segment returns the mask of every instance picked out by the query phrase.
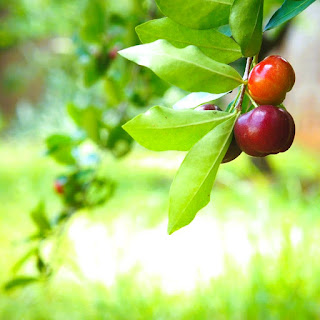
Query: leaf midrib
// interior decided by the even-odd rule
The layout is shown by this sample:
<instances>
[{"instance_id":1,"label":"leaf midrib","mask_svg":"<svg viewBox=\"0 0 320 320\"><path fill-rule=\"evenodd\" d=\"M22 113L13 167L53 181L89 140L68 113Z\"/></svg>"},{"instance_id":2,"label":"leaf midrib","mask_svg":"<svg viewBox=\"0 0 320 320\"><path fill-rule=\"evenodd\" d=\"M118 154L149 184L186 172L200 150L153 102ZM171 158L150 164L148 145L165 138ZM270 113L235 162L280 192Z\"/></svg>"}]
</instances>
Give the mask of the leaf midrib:
<instances>
[{"instance_id":1,"label":"leaf midrib","mask_svg":"<svg viewBox=\"0 0 320 320\"><path fill-rule=\"evenodd\" d=\"M173 224L174 228L176 224L180 219L180 218L184 213L186 211L190 204L199 192L199 191L202 187L204 183L205 182L212 171L215 165L216 165L216 161L215 161L208 172L205 176L201 183L199 187L190 199L185 207L180 213L178 216L178 219L174 219L177 221ZM221 156L222 150L225 148L223 147L220 151L218 157L217 156L216 160ZM224 146L230 135L232 131L233 130L231 130L225 141ZM237 117L236 116L234 121L236 121ZM224 134L221 134L217 136L221 136Z\"/></svg>"},{"instance_id":2,"label":"leaf midrib","mask_svg":"<svg viewBox=\"0 0 320 320\"><path fill-rule=\"evenodd\" d=\"M182 61L188 64L194 65L200 68L224 77L234 80L240 83L242 83L242 79L233 77L229 75L227 75L223 73L218 72L215 70L213 70L198 64L198 63L188 61L181 58L180 57L178 58L172 55L167 54L163 52L159 53L154 52L153 55L154 56L165 56L178 61ZM212 61L214 61L213 59ZM217 61L216 63L218 63ZM227 64L226 66L228 66ZM240 75L239 76L240 78Z\"/></svg>"},{"instance_id":3,"label":"leaf midrib","mask_svg":"<svg viewBox=\"0 0 320 320\"><path fill-rule=\"evenodd\" d=\"M196 46L200 48L210 49L214 49L223 51L227 51L239 53L241 52L240 47L239 49L227 48L215 46L208 46L201 44L196 44L186 41L181 40L173 39L169 37L166 37L164 40L181 43L183 44L192 45ZM144 33L152 36L153 35L151 32L145 31L143 32L146 32ZM235 44L236 46L236 43Z\"/></svg>"},{"instance_id":4,"label":"leaf midrib","mask_svg":"<svg viewBox=\"0 0 320 320\"><path fill-rule=\"evenodd\" d=\"M206 121L197 122L190 124L191 123L177 126L163 127L139 127L135 126L135 129L142 130L151 130L149 129L157 130L174 129L187 127L200 125L204 124L203 125L207 124L211 122L227 120L229 118L231 118L231 115L227 115L227 116L215 119L211 119Z\"/></svg>"}]
</instances>

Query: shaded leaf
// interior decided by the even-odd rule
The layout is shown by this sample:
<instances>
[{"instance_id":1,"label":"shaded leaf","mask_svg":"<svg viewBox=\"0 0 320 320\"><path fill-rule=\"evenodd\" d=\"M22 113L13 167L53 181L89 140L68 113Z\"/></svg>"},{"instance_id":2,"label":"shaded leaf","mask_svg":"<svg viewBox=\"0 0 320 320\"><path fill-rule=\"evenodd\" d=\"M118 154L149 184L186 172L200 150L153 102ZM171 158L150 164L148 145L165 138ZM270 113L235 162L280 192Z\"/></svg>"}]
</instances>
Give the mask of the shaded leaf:
<instances>
[{"instance_id":1,"label":"shaded leaf","mask_svg":"<svg viewBox=\"0 0 320 320\"><path fill-rule=\"evenodd\" d=\"M246 57L250 57L256 55L260 50L261 45L262 41L262 31L263 9L263 0L235 0L231 8L230 17L230 27L234 38L240 46L243 54Z\"/></svg>"},{"instance_id":2,"label":"shaded leaf","mask_svg":"<svg viewBox=\"0 0 320 320\"><path fill-rule=\"evenodd\" d=\"M217 62L204 55L197 47L191 46L181 49L175 47L165 40L158 40L149 44L139 45L118 52L126 58L149 68L153 71L161 78L187 91L196 92L200 92L221 93L229 91L240 85L243 81L241 77L237 71L228 65Z\"/></svg>"},{"instance_id":3,"label":"shaded leaf","mask_svg":"<svg viewBox=\"0 0 320 320\"><path fill-rule=\"evenodd\" d=\"M204 54L216 61L224 63L229 63L238 59L242 56L240 48L234 40L214 29L204 30L197 30L188 28L176 23L168 18L152 20L136 27L136 31L142 43L149 43L161 39L166 40L176 47L179 48L183 48L189 45L197 46Z\"/></svg>"},{"instance_id":4,"label":"shaded leaf","mask_svg":"<svg viewBox=\"0 0 320 320\"><path fill-rule=\"evenodd\" d=\"M9 281L4 285L4 289L5 291L9 291L15 288L19 287L23 287L36 282L40 281L39 278L33 277L18 277Z\"/></svg>"},{"instance_id":5,"label":"shaded leaf","mask_svg":"<svg viewBox=\"0 0 320 320\"><path fill-rule=\"evenodd\" d=\"M44 233L52 228L49 221L46 215L45 211L45 207L43 202L40 202L36 208L31 212L31 217L34 222L37 226L41 232L42 233Z\"/></svg>"},{"instance_id":6,"label":"shaded leaf","mask_svg":"<svg viewBox=\"0 0 320 320\"><path fill-rule=\"evenodd\" d=\"M184 160L175 177L170 190L169 218L168 233L171 234L175 231L189 224L194 218L197 212L209 203L211 190L220 164L228 148L232 138L232 133L235 122L237 118L237 114L233 114L217 126L207 134L198 142L194 145Z\"/></svg>"},{"instance_id":7,"label":"shaded leaf","mask_svg":"<svg viewBox=\"0 0 320 320\"><path fill-rule=\"evenodd\" d=\"M12 270L14 273L18 271L29 259L30 258L37 254L38 250L38 248L32 248L16 262L12 268Z\"/></svg>"},{"instance_id":8,"label":"shaded leaf","mask_svg":"<svg viewBox=\"0 0 320 320\"><path fill-rule=\"evenodd\" d=\"M49 136L46 140L47 149L46 154L49 155L55 159L59 163L71 165L76 163L76 160L73 154L73 148L80 144L83 140L79 138L74 138L67 135L59 134L56 134Z\"/></svg>"},{"instance_id":9,"label":"shaded leaf","mask_svg":"<svg viewBox=\"0 0 320 320\"><path fill-rule=\"evenodd\" d=\"M228 19L230 11L230 7L233 1L234 0L194 0L190 1L180 0L156 0L157 5L164 15L170 18L174 21L182 25L195 29L208 29L223 25L228 23Z\"/></svg>"},{"instance_id":10,"label":"shaded leaf","mask_svg":"<svg viewBox=\"0 0 320 320\"><path fill-rule=\"evenodd\" d=\"M289 20L295 17L313 3L316 0L286 0L280 8L276 11L267 24L264 30L266 31L276 27Z\"/></svg>"},{"instance_id":11,"label":"shaded leaf","mask_svg":"<svg viewBox=\"0 0 320 320\"><path fill-rule=\"evenodd\" d=\"M124 125L123 128L141 145L151 150L157 151L174 150L187 151L199 140L212 129L233 115L219 111L211 111L181 110L175 110L157 106L152 108L148 112L139 115Z\"/></svg>"}]
</instances>

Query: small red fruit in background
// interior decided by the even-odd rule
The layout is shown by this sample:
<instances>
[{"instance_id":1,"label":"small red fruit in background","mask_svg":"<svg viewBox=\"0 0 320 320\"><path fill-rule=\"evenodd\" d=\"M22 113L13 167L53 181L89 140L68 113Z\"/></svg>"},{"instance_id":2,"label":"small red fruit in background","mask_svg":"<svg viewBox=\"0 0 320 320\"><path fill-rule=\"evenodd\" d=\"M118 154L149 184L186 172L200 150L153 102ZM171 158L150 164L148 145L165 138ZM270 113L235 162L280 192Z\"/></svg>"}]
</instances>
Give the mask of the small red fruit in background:
<instances>
[{"instance_id":1,"label":"small red fruit in background","mask_svg":"<svg viewBox=\"0 0 320 320\"><path fill-rule=\"evenodd\" d=\"M242 152L237 143L234 136L233 136L232 140L226 153L222 161L222 163L226 163L231 161L237 158ZM200 111L211 110L222 111L217 105L211 104L207 104L203 105L201 105L198 107L194 109Z\"/></svg>"},{"instance_id":2,"label":"small red fruit in background","mask_svg":"<svg viewBox=\"0 0 320 320\"><path fill-rule=\"evenodd\" d=\"M112 60L116 59L118 53L118 49L119 48L115 47L111 49L108 54L109 59Z\"/></svg>"},{"instance_id":3,"label":"small red fruit in background","mask_svg":"<svg viewBox=\"0 0 320 320\"><path fill-rule=\"evenodd\" d=\"M258 104L265 105L278 105L282 103L286 96L286 93L291 90L295 82L295 73L290 63L280 56L276 55L273 55L266 58L255 66L250 73L248 80L248 88L251 96Z\"/></svg>"},{"instance_id":4,"label":"small red fruit in background","mask_svg":"<svg viewBox=\"0 0 320 320\"><path fill-rule=\"evenodd\" d=\"M236 122L234 130L235 137L240 149L249 155L257 157L262 157L271 154L276 154L280 152L283 152L289 149L293 142L295 134L295 126L293 118L286 110L270 105L262 105L245 114L241 115Z\"/></svg>"},{"instance_id":5,"label":"small red fruit in background","mask_svg":"<svg viewBox=\"0 0 320 320\"><path fill-rule=\"evenodd\" d=\"M60 194L64 194L65 189L64 189L66 182L66 178L64 177L61 177L57 178L54 182L54 186L53 186L56 193Z\"/></svg>"}]
</instances>

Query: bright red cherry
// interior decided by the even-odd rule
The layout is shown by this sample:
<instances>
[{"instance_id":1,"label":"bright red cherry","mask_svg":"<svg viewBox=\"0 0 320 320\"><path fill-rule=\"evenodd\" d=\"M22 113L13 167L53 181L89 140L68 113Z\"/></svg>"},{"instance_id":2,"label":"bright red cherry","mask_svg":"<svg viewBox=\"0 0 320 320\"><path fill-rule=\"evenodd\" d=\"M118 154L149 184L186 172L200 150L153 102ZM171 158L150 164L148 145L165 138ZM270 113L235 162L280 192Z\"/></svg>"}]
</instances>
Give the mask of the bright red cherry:
<instances>
[{"instance_id":1,"label":"bright red cherry","mask_svg":"<svg viewBox=\"0 0 320 320\"><path fill-rule=\"evenodd\" d=\"M234 136L233 136L232 140L228 149L222 161L222 163L226 163L231 161L237 158L242 152L237 143ZM222 111L217 105L211 104L204 104L194 109L200 111L209 110L213 110Z\"/></svg>"},{"instance_id":2,"label":"bright red cherry","mask_svg":"<svg viewBox=\"0 0 320 320\"><path fill-rule=\"evenodd\" d=\"M255 66L250 73L248 80L248 86L249 92L252 97L258 104L265 105L269 104L272 105L278 105L282 103L286 96L286 93L291 90L295 82L295 74L293 69L287 60L277 55L273 55L266 58Z\"/></svg>"},{"instance_id":3,"label":"bright red cherry","mask_svg":"<svg viewBox=\"0 0 320 320\"><path fill-rule=\"evenodd\" d=\"M245 114L241 115L236 122L234 132L235 137L240 149L249 155L258 157L262 157L271 154L276 154L280 152L283 152L289 149L293 142L295 134L295 126L293 118L286 110L270 105L262 105Z\"/></svg>"}]
</instances>

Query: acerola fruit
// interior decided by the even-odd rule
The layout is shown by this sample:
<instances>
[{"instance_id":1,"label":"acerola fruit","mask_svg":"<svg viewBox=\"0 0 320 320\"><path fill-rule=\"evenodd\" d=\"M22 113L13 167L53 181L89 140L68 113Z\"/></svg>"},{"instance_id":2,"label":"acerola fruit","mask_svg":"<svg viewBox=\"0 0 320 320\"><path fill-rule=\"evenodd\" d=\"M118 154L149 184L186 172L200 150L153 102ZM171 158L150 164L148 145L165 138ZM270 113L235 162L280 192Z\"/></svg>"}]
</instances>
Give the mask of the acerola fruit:
<instances>
[{"instance_id":1,"label":"acerola fruit","mask_svg":"<svg viewBox=\"0 0 320 320\"><path fill-rule=\"evenodd\" d=\"M211 110L222 111L217 105L211 104L203 104L205 105L201 105L196 108L195 109L195 110L200 111Z\"/></svg>"},{"instance_id":2,"label":"acerola fruit","mask_svg":"<svg viewBox=\"0 0 320 320\"><path fill-rule=\"evenodd\" d=\"M115 47L113 48L109 51L108 56L110 59L111 60L117 59L116 58L118 54L118 49L119 48Z\"/></svg>"},{"instance_id":3,"label":"acerola fruit","mask_svg":"<svg viewBox=\"0 0 320 320\"><path fill-rule=\"evenodd\" d=\"M232 140L226 153L222 161L222 163L226 163L231 161L237 158L242 152L237 143L234 136L233 136ZM219 107L213 104L204 104L194 109L200 111L209 110L213 110L222 111Z\"/></svg>"},{"instance_id":4,"label":"acerola fruit","mask_svg":"<svg viewBox=\"0 0 320 320\"><path fill-rule=\"evenodd\" d=\"M235 139L234 134L233 137L228 149L222 161L222 163L226 163L231 161L237 158L242 152L242 151L239 147Z\"/></svg>"},{"instance_id":5,"label":"acerola fruit","mask_svg":"<svg viewBox=\"0 0 320 320\"><path fill-rule=\"evenodd\" d=\"M61 177L57 178L54 182L54 186L53 186L56 193L60 194L64 194L64 189L66 182L66 177Z\"/></svg>"},{"instance_id":6,"label":"acerola fruit","mask_svg":"<svg viewBox=\"0 0 320 320\"><path fill-rule=\"evenodd\" d=\"M288 150L291 146L293 142L295 134L295 124L293 118L286 110L270 105L262 105L245 114L241 115L236 122L234 130L235 138L241 150L249 155L257 157L263 157L270 154L276 154Z\"/></svg>"},{"instance_id":7,"label":"acerola fruit","mask_svg":"<svg viewBox=\"0 0 320 320\"><path fill-rule=\"evenodd\" d=\"M248 80L248 88L251 96L258 104L265 105L278 105L282 103L286 96L286 93L291 90L295 82L295 74L293 69L289 62L280 56L276 55L273 55L266 58L255 66L251 71Z\"/></svg>"}]
</instances>

